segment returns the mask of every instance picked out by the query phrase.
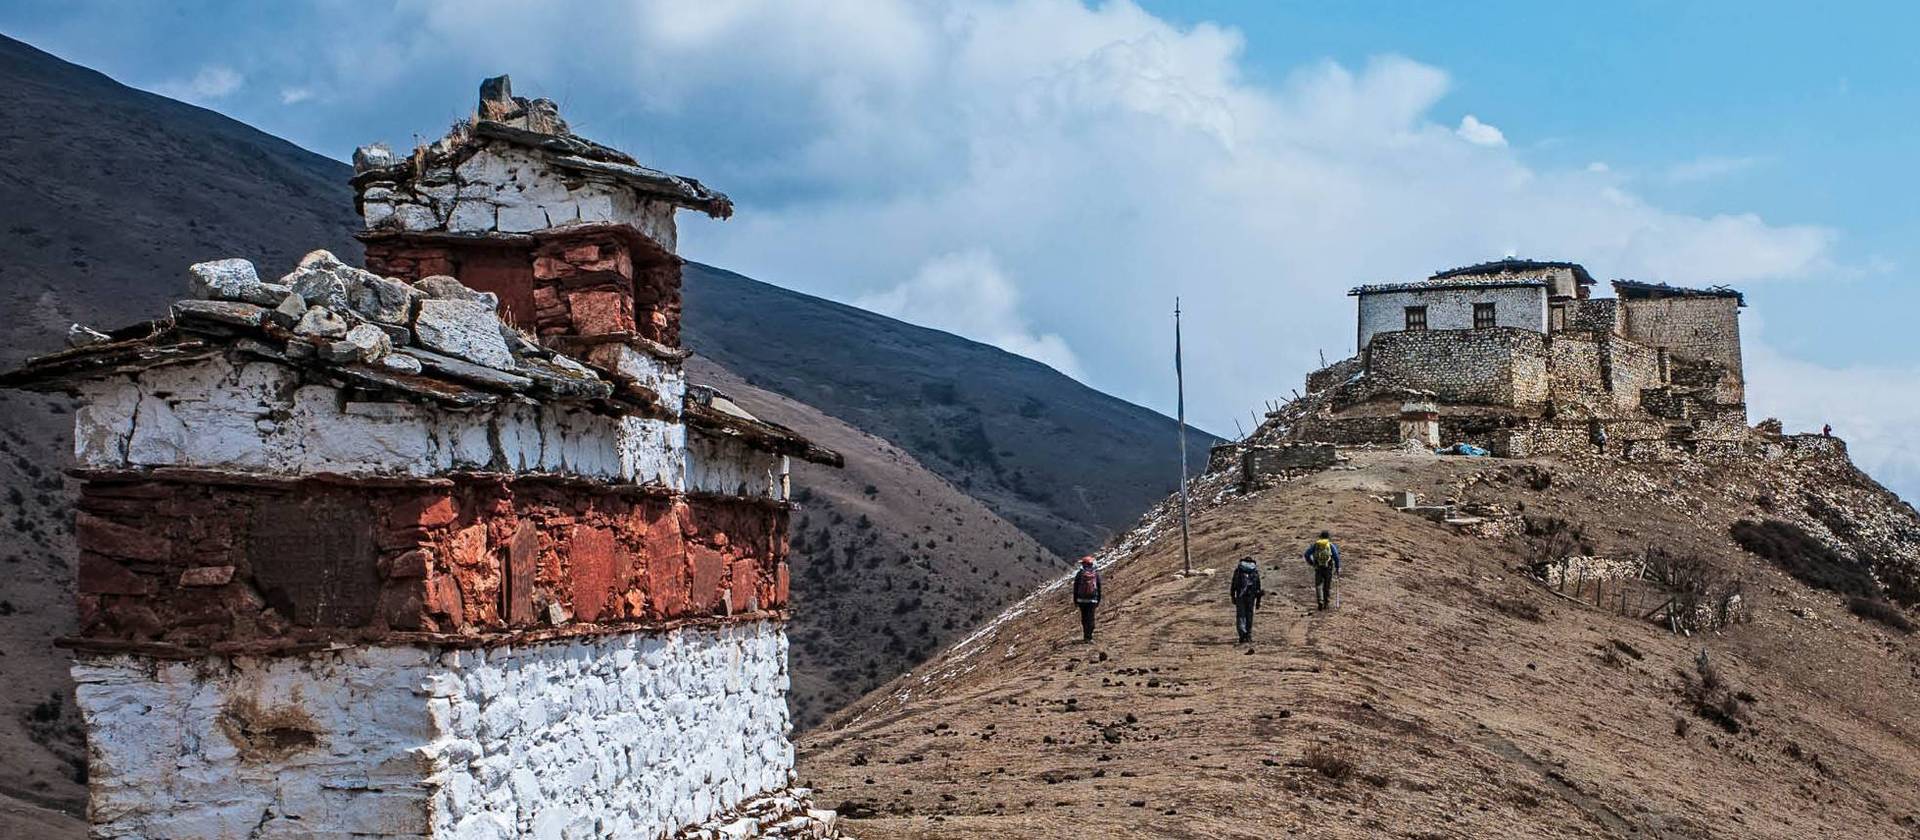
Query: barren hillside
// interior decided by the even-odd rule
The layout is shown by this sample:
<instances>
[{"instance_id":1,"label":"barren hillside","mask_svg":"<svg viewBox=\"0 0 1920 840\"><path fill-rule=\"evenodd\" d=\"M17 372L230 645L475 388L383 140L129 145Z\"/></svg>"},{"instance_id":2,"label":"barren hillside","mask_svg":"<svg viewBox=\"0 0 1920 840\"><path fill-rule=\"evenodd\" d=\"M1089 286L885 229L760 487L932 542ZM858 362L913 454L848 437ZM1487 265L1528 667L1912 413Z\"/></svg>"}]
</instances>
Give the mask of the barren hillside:
<instances>
[{"instance_id":1,"label":"barren hillside","mask_svg":"<svg viewBox=\"0 0 1920 840\"><path fill-rule=\"evenodd\" d=\"M1729 533L1742 520L1814 541L1778 557L1806 580L1849 581L1867 552L1889 573L1865 579L1886 594L1912 582L1898 573L1920 550L1920 517L1816 440L1796 454L1722 462L1650 464L1472 459L1392 452L1354 452L1350 464L1243 496L1218 477L1206 479L1192 530L1198 576L1182 577L1173 511L1164 504L1109 554L1101 637L1084 646L1061 588L1048 588L980 634L854 706L802 740L801 773L868 838L991 837L1914 837L1920 821L1920 646L1910 634L1850 614L1844 595L1812 587L1737 545ZM1652 548L1699 559L1741 583L1750 619L1719 631L1684 637L1655 624L1555 594L1528 576L1534 561L1555 552L1637 558ZM1260 557L1269 592L1252 646L1234 644L1225 570L1247 553ZM1341 540L1347 565L1337 609L1315 614L1300 550L1324 526ZM1388 507L1386 495L1400 489L1482 513L1453 526Z\"/></svg>"}]
</instances>

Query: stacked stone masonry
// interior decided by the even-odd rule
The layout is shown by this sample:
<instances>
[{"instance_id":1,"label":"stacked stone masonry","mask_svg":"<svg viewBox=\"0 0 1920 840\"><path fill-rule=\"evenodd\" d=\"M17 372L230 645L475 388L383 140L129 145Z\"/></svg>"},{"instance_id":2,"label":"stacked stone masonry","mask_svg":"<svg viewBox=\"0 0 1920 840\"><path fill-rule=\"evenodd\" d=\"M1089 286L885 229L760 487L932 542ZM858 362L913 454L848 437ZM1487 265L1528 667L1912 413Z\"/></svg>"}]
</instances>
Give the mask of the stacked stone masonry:
<instances>
[{"instance_id":1,"label":"stacked stone masonry","mask_svg":"<svg viewBox=\"0 0 1920 840\"><path fill-rule=\"evenodd\" d=\"M1414 389L1430 393L1443 402L1525 407L1542 405L1548 397L1546 340L1541 332L1504 327L1480 330L1457 330L1383 333L1375 336L1367 355L1367 377L1381 387Z\"/></svg>"},{"instance_id":2,"label":"stacked stone masonry","mask_svg":"<svg viewBox=\"0 0 1920 840\"><path fill-rule=\"evenodd\" d=\"M493 634L540 628L647 626L784 610L787 601L786 510L779 504L725 496L678 496L605 485L490 476L441 484L372 487L311 479L266 485L130 478L97 478L84 484L76 516L81 634L91 641L163 642L195 649L257 649L277 643L378 642L396 633Z\"/></svg>"},{"instance_id":3,"label":"stacked stone masonry","mask_svg":"<svg viewBox=\"0 0 1920 840\"><path fill-rule=\"evenodd\" d=\"M787 641L777 622L754 621L652 634L625 634L474 649L374 646L283 656L239 656L166 663L127 656L86 656L73 670L95 748L92 812L95 836L153 838L310 838L319 836L407 838L658 838L711 818L742 802L788 787L793 757L787 734Z\"/></svg>"}]
</instances>

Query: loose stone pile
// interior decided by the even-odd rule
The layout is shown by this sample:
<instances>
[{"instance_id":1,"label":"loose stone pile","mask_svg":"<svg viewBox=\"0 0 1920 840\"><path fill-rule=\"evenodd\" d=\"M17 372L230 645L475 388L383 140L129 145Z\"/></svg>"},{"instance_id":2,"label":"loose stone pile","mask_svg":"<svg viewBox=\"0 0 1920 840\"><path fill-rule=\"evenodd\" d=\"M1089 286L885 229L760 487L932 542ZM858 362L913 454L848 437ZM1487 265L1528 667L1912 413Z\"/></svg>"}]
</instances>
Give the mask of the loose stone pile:
<instances>
[{"instance_id":1,"label":"loose stone pile","mask_svg":"<svg viewBox=\"0 0 1920 840\"><path fill-rule=\"evenodd\" d=\"M284 349L293 358L317 357L333 363L375 363L399 373L418 373L428 365L492 382L512 381L461 367L462 361L505 373L542 372L570 379L594 376L590 370L566 357L544 350L499 318L497 295L468 288L452 277L432 276L412 284L346 265L323 249L308 253L293 270L275 282L261 281L252 263L243 259L225 259L194 264L189 270L189 290L195 299L175 304L176 317L201 317L253 326L273 323L294 333ZM92 343L99 334L85 331L72 344Z\"/></svg>"}]
</instances>

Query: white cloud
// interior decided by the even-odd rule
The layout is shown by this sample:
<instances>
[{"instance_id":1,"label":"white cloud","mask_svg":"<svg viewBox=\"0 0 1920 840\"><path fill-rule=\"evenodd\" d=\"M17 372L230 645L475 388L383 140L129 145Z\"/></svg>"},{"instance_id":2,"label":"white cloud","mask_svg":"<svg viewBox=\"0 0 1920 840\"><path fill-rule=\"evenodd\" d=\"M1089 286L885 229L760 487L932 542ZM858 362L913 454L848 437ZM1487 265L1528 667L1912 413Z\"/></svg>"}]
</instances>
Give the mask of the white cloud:
<instances>
[{"instance_id":1,"label":"white cloud","mask_svg":"<svg viewBox=\"0 0 1920 840\"><path fill-rule=\"evenodd\" d=\"M1747 374L1750 411L1752 418L1778 417L1790 431L1816 431L1831 423L1835 434L1845 440L1857 465L1909 501L1920 501L1920 447L1913 446L1914 430L1920 429L1920 393L1913 384L1920 381L1920 366L1870 365L1838 367L1816 364L1787 357L1768 346L1757 328L1748 331L1744 359Z\"/></svg>"},{"instance_id":2,"label":"white cloud","mask_svg":"<svg viewBox=\"0 0 1920 840\"><path fill-rule=\"evenodd\" d=\"M855 301L855 305L911 323L960 334L1046 364L1070 376L1080 377L1079 362L1060 335L1035 333L1019 312L1019 290L989 253L977 250L938 256L927 261L912 278L884 292L865 295Z\"/></svg>"},{"instance_id":3,"label":"white cloud","mask_svg":"<svg viewBox=\"0 0 1920 840\"><path fill-rule=\"evenodd\" d=\"M191 78L172 80L156 84L153 89L156 93L173 98L198 104L210 103L226 97L238 90L244 85L244 76L226 65L212 64L201 67Z\"/></svg>"},{"instance_id":4,"label":"white cloud","mask_svg":"<svg viewBox=\"0 0 1920 840\"><path fill-rule=\"evenodd\" d=\"M1477 145L1493 147L1504 147L1508 144L1501 130L1492 125L1481 122L1472 113L1464 116L1455 132L1467 142Z\"/></svg>"},{"instance_id":5,"label":"white cloud","mask_svg":"<svg viewBox=\"0 0 1920 840\"><path fill-rule=\"evenodd\" d=\"M314 94L311 88L305 87L287 87L281 89L279 96L280 102L284 105L293 105L308 101L313 98Z\"/></svg>"},{"instance_id":6,"label":"white cloud","mask_svg":"<svg viewBox=\"0 0 1920 840\"><path fill-rule=\"evenodd\" d=\"M1586 167L1586 171L1597 174L1604 174L1611 172L1611 167L1606 163L1602 161L1595 161L1589 163Z\"/></svg>"}]
</instances>

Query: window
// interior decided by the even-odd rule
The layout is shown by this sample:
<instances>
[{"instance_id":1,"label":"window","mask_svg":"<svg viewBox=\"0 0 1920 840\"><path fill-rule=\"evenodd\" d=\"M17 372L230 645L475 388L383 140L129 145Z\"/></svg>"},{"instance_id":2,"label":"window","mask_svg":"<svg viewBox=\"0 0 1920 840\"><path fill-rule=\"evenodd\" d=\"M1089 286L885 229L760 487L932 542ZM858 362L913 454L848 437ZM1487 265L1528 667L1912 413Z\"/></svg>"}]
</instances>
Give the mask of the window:
<instances>
[{"instance_id":1,"label":"window","mask_svg":"<svg viewBox=\"0 0 1920 840\"><path fill-rule=\"evenodd\" d=\"M1474 329L1488 329L1496 326L1496 307L1494 303L1474 303Z\"/></svg>"},{"instance_id":2,"label":"window","mask_svg":"<svg viewBox=\"0 0 1920 840\"><path fill-rule=\"evenodd\" d=\"M1427 306L1411 306L1405 308L1406 331L1423 331L1427 329Z\"/></svg>"}]
</instances>

